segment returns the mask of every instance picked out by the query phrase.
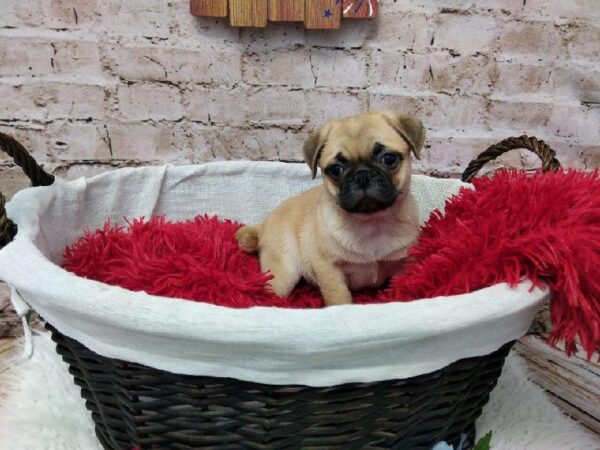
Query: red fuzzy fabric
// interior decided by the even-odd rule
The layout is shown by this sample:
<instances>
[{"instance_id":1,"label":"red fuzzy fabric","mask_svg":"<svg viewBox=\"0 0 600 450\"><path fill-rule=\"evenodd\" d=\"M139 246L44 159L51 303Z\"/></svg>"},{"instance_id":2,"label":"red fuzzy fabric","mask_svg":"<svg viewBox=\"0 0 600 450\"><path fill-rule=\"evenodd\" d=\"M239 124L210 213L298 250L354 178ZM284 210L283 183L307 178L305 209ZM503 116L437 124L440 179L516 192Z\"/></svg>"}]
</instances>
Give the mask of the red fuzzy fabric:
<instances>
[{"instance_id":1,"label":"red fuzzy fabric","mask_svg":"<svg viewBox=\"0 0 600 450\"><path fill-rule=\"evenodd\" d=\"M491 178L474 179L474 189L463 189L446 203L446 212L432 214L410 256L403 273L395 277L388 290L354 293L355 303L402 301L471 292L504 281L514 285L528 277L536 286L546 282L554 292L550 315L554 325L553 340L566 339L568 352L574 351L577 334L589 356L600 343L600 185L598 174L571 171L531 176L518 171L499 171ZM265 288L270 276L261 272L257 257L239 251L234 234L241 224L200 216L187 222L170 223L158 216L147 221L136 220L126 228L106 224L103 229L88 233L65 251L64 267L78 275L128 289L157 295L203 301L219 305L240 308L262 305L295 308L318 308L324 305L316 288L305 285L298 286L289 298L279 298Z\"/></svg>"},{"instance_id":2,"label":"red fuzzy fabric","mask_svg":"<svg viewBox=\"0 0 600 450\"><path fill-rule=\"evenodd\" d=\"M317 289L304 284L296 288L289 298L281 298L266 290L266 283L273 277L261 272L258 258L240 251L234 235L242 224L226 220L220 221L215 217L199 216L192 220L181 222L168 222L162 217L155 217L146 222L142 219L135 220L125 228L106 223L103 228L92 232L86 231L84 236L65 250L63 267L80 276L135 291L144 291L150 294L205 302L228 307L241 308L256 306L273 306L293 308L318 308L323 306L323 301ZM374 294L359 293L356 298L357 303L373 302Z\"/></svg>"},{"instance_id":3,"label":"red fuzzy fabric","mask_svg":"<svg viewBox=\"0 0 600 450\"><path fill-rule=\"evenodd\" d=\"M553 325L552 340L565 339L568 353L576 351L575 339L578 335L589 359L600 344L600 179L597 172L589 173L574 171L529 175L524 172L504 170L492 176L473 180L474 189L461 189L458 195L447 201L445 213L434 212L424 227L416 245L411 249L404 273L394 278L389 289L382 298L391 301L409 301L414 299L468 293L503 281L515 286L524 278L529 278L536 286L546 282L553 292L551 318Z\"/></svg>"}]
</instances>

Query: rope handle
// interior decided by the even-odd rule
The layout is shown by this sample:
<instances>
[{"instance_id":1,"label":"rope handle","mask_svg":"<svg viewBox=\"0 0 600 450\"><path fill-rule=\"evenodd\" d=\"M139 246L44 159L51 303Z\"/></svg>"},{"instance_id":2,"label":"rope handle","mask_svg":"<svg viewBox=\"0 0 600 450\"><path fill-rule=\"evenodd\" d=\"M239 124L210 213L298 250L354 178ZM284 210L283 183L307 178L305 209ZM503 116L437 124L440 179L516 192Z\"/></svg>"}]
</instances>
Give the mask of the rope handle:
<instances>
[{"instance_id":1,"label":"rope handle","mask_svg":"<svg viewBox=\"0 0 600 450\"><path fill-rule=\"evenodd\" d=\"M534 137L524 135L519 137L511 137L491 146L470 162L468 166L463 173L461 178L463 182L470 182L485 164L495 159L499 156L513 149L526 149L536 154L542 160L542 171L555 171L559 170L561 166L558 160L555 158L556 152L548 146L545 142Z\"/></svg>"},{"instance_id":2,"label":"rope handle","mask_svg":"<svg viewBox=\"0 0 600 450\"><path fill-rule=\"evenodd\" d=\"M15 164L19 166L31 181L32 186L44 186L51 185L54 181L55 177L47 173L35 160L19 142L12 137L4 133L0 133L0 149L11 156ZM17 229L15 224L7 217L5 206L5 198L0 192L0 249L12 240L16 234Z\"/></svg>"}]
</instances>

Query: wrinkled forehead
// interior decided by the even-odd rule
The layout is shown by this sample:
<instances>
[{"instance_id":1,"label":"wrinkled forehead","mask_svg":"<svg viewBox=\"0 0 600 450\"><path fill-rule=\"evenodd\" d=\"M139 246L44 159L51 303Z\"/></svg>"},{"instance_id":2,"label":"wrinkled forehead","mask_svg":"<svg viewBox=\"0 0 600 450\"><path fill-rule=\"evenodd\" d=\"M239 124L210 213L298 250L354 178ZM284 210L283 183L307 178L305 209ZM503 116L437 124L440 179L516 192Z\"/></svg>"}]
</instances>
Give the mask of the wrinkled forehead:
<instances>
[{"instance_id":1,"label":"wrinkled forehead","mask_svg":"<svg viewBox=\"0 0 600 450\"><path fill-rule=\"evenodd\" d=\"M376 144L380 144L391 150L399 152L405 156L409 156L410 148L408 144L385 119L377 116L366 116L352 117L330 123L328 127L327 140L324 150L323 159L328 162L340 153L350 160L369 159Z\"/></svg>"}]
</instances>

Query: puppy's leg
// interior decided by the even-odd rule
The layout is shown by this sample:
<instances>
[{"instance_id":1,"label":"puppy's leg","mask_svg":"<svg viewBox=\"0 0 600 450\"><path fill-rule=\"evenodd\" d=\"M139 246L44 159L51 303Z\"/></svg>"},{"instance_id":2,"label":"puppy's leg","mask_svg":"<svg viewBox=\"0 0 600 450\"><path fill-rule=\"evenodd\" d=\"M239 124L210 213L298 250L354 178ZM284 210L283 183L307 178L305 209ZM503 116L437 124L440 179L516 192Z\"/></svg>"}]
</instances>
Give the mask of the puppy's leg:
<instances>
[{"instance_id":1,"label":"puppy's leg","mask_svg":"<svg viewBox=\"0 0 600 450\"><path fill-rule=\"evenodd\" d=\"M352 295L347 285L343 271L339 268L329 264L318 264L314 269L316 280L325 302L326 306L330 306L348 304L352 304Z\"/></svg>"},{"instance_id":2,"label":"puppy's leg","mask_svg":"<svg viewBox=\"0 0 600 450\"><path fill-rule=\"evenodd\" d=\"M274 293L281 297L285 297L289 295L301 278L300 270L296 262L288 254L281 252L281 249L275 250L268 248L262 248L260 254L261 267L263 271L270 271L274 277L270 282L271 287Z\"/></svg>"}]
</instances>

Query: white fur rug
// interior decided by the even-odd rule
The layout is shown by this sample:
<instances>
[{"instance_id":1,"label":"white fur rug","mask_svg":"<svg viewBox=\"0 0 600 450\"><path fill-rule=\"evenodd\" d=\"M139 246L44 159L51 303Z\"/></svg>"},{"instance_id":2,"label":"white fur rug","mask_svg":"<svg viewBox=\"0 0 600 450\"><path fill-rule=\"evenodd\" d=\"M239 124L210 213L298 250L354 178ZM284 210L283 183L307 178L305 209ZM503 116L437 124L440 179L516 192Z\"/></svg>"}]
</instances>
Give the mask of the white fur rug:
<instances>
[{"instance_id":1,"label":"white fur rug","mask_svg":"<svg viewBox=\"0 0 600 450\"><path fill-rule=\"evenodd\" d=\"M47 333L34 337L34 356L29 360L14 363L8 373L3 374L0 398L7 396L0 406L0 450L93 450L101 448L95 438L91 419L65 365L54 351L54 345ZM506 363L502 377L477 425L480 435L493 430L492 450L600 450L600 439L561 413L546 397L542 390L527 380L523 361L512 353Z\"/></svg>"}]
</instances>

